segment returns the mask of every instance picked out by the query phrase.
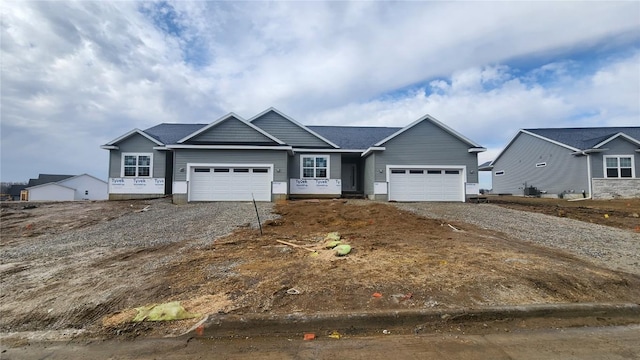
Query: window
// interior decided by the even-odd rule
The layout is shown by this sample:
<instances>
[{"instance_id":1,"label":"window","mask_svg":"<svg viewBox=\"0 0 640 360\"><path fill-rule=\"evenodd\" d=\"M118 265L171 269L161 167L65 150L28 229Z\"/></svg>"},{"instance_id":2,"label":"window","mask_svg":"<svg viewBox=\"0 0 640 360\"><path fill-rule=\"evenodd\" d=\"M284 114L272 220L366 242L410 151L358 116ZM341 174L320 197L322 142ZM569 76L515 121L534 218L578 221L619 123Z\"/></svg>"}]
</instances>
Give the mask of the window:
<instances>
[{"instance_id":1,"label":"window","mask_svg":"<svg viewBox=\"0 0 640 360\"><path fill-rule=\"evenodd\" d=\"M494 175L496 176L500 176L504 175L505 171L504 173L504 170L500 171L496 171Z\"/></svg>"},{"instance_id":2,"label":"window","mask_svg":"<svg viewBox=\"0 0 640 360\"><path fill-rule=\"evenodd\" d=\"M405 174L406 172L406 170L404 170L392 169L391 172L393 174Z\"/></svg>"},{"instance_id":3,"label":"window","mask_svg":"<svg viewBox=\"0 0 640 360\"><path fill-rule=\"evenodd\" d=\"M633 164L634 160L633 156L604 156L605 164L605 178L630 178L634 177L634 168Z\"/></svg>"},{"instance_id":4,"label":"window","mask_svg":"<svg viewBox=\"0 0 640 360\"><path fill-rule=\"evenodd\" d=\"M427 174L440 174L443 172L440 170L429 170L428 169Z\"/></svg>"},{"instance_id":5,"label":"window","mask_svg":"<svg viewBox=\"0 0 640 360\"><path fill-rule=\"evenodd\" d=\"M460 171L458 170L447 170L446 169L445 174L460 174Z\"/></svg>"},{"instance_id":6,"label":"window","mask_svg":"<svg viewBox=\"0 0 640 360\"><path fill-rule=\"evenodd\" d=\"M329 178L329 156L301 156L302 177L303 179L307 178L316 178L325 179Z\"/></svg>"},{"instance_id":7,"label":"window","mask_svg":"<svg viewBox=\"0 0 640 360\"><path fill-rule=\"evenodd\" d=\"M535 166L536 168L545 167L546 167L547 163L546 165L546 162L542 162L540 163L536 163Z\"/></svg>"},{"instance_id":8,"label":"window","mask_svg":"<svg viewBox=\"0 0 640 360\"><path fill-rule=\"evenodd\" d=\"M121 172L123 177L152 177L152 154L148 153L143 153L139 154L135 153L123 153L122 162L122 168Z\"/></svg>"},{"instance_id":9,"label":"window","mask_svg":"<svg viewBox=\"0 0 640 360\"><path fill-rule=\"evenodd\" d=\"M412 174L423 174L424 172L424 170L409 170L409 173Z\"/></svg>"}]
</instances>

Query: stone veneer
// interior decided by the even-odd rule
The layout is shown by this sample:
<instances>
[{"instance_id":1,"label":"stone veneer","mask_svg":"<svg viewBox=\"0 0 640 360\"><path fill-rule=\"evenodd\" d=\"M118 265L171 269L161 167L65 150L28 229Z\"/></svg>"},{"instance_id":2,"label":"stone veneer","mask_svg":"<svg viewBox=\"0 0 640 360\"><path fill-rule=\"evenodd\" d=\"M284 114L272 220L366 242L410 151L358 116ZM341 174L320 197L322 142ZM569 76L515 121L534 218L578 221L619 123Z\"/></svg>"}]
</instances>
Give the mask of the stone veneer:
<instances>
[{"instance_id":1,"label":"stone veneer","mask_svg":"<svg viewBox=\"0 0 640 360\"><path fill-rule=\"evenodd\" d=\"M617 179L605 178L593 178L592 183L593 199L603 199L626 198L640 198L640 178Z\"/></svg>"}]
</instances>

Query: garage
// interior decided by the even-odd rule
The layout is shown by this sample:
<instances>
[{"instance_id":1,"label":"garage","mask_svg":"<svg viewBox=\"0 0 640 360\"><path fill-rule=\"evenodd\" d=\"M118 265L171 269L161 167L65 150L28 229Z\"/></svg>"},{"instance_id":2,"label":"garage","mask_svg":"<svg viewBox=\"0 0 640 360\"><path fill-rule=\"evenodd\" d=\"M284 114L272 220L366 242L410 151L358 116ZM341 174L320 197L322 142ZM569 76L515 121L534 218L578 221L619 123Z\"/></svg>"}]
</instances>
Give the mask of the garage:
<instances>
[{"instance_id":1,"label":"garage","mask_svg":"<svg viewBox=\"0 0 640 360\"><path fill-rule=\"evenodd\" d=\"M455 201L457 202L464 201L464 169L440 168L389 168L389 201Z\"/></svg>"},{"instance_id":2,"label":"garage","mask_svg":"<svg viewBox=\"0 0 640 360\"><path fill-rule=\"evenodd\" d=\"M193 166L190 170L189 193L189 201L250 201L254 199L257 201L271 201L271 183L272 177L271 168L267 166L261 167L227 166Z\"/></svg>"}]
</instances>

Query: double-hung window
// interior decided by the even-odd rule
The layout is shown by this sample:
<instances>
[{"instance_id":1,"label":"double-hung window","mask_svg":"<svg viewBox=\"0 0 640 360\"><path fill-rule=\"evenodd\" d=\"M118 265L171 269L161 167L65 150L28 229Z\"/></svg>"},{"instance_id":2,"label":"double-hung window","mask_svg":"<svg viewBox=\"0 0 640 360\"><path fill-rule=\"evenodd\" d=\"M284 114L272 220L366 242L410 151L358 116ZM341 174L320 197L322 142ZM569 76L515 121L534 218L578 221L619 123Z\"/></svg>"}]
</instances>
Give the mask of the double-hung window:
<instances>
[{"instance_id":1,"label":"double-hung window","mask_svg":"<svg viewBox=\"0 0 640 360\"><path fill-rule=\"evenodd\" d=\"M123 177L152 177L152 153L123 153L122 158L122 168L121 172Z\"/></svg>"},{"instance_id":2,"label":"double-hung window","mask_svg":"<svg viewBox=\"0 0 640 360\"><path fill-rule=\"evenodd\" d=\"M329 179L329 156L325 155L302 155L301 158L301 171L303 179Z\"/></svg>"},{"instance_id":3,"label":"double-hung window","mask_svg":"<svg viewBox=\"0 0 640 360\"><path fill-rule=\"evenodd\" d=\"M605 178L630 178L634 177L634 159L632 155L630 156L604 156L605 164Z\"/></svg>"}]
</instances>

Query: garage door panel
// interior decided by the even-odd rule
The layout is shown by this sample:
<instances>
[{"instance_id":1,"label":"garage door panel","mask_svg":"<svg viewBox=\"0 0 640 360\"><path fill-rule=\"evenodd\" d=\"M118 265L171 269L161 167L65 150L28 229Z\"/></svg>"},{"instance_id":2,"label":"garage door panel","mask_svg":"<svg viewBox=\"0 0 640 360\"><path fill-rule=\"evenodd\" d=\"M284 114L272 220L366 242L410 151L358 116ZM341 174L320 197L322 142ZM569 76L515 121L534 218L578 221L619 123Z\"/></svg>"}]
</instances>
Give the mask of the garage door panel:
<instances>
[{"instance_id":1,"label":"garage door panel","mask_svg":"<svg viewBox=\"0 0 640 360\"><path fill-rule=\"evenodd\" d=\"M271 176L269 168L233 167L211 167L208 172L201 168L196 168L192 171L190 183L190 201L250 201L254 199L257 201L271 201Z\"/></svg>"},{"instance_id":2,"label":"garage door panel","mask_svg":"<svg viewBox=\"0 0 640 360\"><path fill-rule=\"evenodd\" d=\"M402 169L391 169L389 180L390 185L389 200L396 201L460 201L463 199L462 178L462 170L458 169L432 169L428 168L420 169Z\"/></svg>"}]
</instances>

